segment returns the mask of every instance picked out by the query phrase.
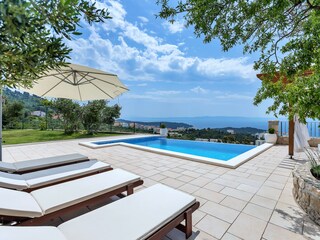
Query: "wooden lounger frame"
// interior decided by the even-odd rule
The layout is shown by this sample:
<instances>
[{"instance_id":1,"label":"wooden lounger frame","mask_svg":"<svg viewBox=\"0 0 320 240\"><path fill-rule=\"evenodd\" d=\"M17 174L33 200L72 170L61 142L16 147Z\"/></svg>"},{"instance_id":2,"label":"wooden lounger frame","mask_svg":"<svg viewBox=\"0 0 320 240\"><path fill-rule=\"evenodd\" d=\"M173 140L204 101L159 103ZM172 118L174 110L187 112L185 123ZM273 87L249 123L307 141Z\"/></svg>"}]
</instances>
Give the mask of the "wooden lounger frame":
<instances>
[{"instance_id":1,"label":"wooden lounger frame","mask_svg":"<svg viewBox=\"0 0 320 240\"><path fill-rule=\"evenodd\" d=\"M13 172L10 173L12 174L22 174L29 173L42 170L58 167L69 165L71 165L77 163L85 162L91 160L88 158L84 159L71 162L67 162L54 165L45 166L33 169L22 171L24 170L17 170Z\"/></svg>"},{"instance_id":2,"label":"wooden lounger frame","mask_svg":"<svg viewBox=\"0 0 320 240\"><path fill-rule=\"evenodd\" d=\"M200 204L198 201L191 206L168 223L162 227L156 232L146 239L151 240L157 240L161 239L167 235L172 229L176 228L181 231L185 233L186 239L190 237L192 234L192 213L199 208ZM185 222L184 226L180 223L184 221L186 221Z\"/></svg>"},{"instance_id":3,"label":"wooden lounger frame","mask_svg":"<svg viewBox=\"0 0 320 240\"><path fill-rule=\"evenodd\" d=\"M88 173L80 175L65 179L61 180L58 180L54 182L46 184L36 187L32 188L24 189L21 191L28 192L32 192L32 191L46 187L52 186L58 184L66 182L73 180L79 179L85 177L91 176L97 174L105 172L112 170L114 169L110 166L110 167L102 169L98 169L90 173Z\"/></svg>"},{"instance_id":4,"label":"wooden lounger frame","mask_svg":"<svg viewBox=\"0 0 320 240\"><path fill-rule=\"evenodd\" d=\"M40 217L29 219L31 218L25 218L9 216L0 216L0 220L3 222L16 222L15 226L16 225L25 226L49 226L47 225L56 226L58 225L55 220L60 219L60 217L66 216L73 213L79 212L79 210L87 208L90 205L101 204L101 205L109 203L109 198L113 196L119 196L123 197L124 196L133 194L134 188L139 186L143 184L143 180L138 180L127 185L101 195L82 202L62 209L45 215ZM123 191L127 193L126 195L122 195ZM78 216L83 214L79 213Z\"/></svg>"}]
</instances>

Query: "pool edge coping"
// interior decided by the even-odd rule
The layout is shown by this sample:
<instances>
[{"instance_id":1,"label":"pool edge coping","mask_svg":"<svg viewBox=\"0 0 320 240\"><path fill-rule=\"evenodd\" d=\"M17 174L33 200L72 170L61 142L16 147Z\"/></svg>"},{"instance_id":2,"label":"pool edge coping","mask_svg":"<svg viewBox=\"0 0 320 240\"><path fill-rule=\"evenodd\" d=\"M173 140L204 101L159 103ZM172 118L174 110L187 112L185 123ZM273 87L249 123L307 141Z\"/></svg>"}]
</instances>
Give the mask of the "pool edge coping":
<instances>
[{"instance_id":1,"label":"pool edge coping","mask_svg":"<svg viewBox=\"0 0 320 240\"><path fill-rule=\"evenodd\" d=\"M203 163L220 166L234 169L265 151L275 145L270 143L265 143L252 149L233 158L227 161L199 156L194 155L190 154L180 153L172 151L142 146L137 145L128 143L120 142L112 143L101 145L93 144L93 142L81 142L78 144L92 149L96 149L115 146L122 146L136 149L140 150L159 154L174 157L185 159L197 162ZM143 135L145 136L133 137L131 138L137 138L156 137L154 136L147 136ZM122 139L128 139L127 137ZM116 140L121 140L120 138ZM102 142L106 140L101 140ZM98 142L100 141L95 141Z\"/></svg>"}]
</instances>

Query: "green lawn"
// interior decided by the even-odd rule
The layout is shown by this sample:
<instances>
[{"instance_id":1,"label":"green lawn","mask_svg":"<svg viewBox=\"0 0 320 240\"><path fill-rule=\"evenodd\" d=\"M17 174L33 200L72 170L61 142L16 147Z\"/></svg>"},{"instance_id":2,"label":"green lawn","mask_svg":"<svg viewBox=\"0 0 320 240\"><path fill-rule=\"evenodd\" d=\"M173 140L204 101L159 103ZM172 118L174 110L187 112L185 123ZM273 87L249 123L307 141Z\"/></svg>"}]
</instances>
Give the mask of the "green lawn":
<instances>
[{"instance_id":1,"label":"green lawn","mask_svg":"<svg viewBox=\"0 0 320 240\"><path fill-rule=\"evenodd\" d=\"M56 130L52 131L50 130L44 131L28 129L29 130L4 130L3 133L3 138L4 144L18 144L22 143L41 142L45 141L62 140L74 139L95 137L110 136L120 135L122 133L100 133L92 135L90 135L83 133L76 133L69 135L65 135L63 131Z\"/></svg>"}]
</instances>

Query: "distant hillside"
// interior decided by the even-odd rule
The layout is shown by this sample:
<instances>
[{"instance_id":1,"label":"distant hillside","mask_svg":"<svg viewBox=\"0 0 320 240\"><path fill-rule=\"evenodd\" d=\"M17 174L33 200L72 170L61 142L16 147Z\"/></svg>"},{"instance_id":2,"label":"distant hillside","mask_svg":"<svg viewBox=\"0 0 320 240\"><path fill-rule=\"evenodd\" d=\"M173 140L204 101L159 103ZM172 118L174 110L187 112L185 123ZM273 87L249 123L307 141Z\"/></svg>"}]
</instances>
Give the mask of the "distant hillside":
<instances>
[{"instance_id":1,"label":"distant hillside","mask_svg":"<svg viewBox=\"0 0 320 240\"><path fill-rule=\"evenodd\" d=\"M184 123L178 122L169 122L163 121L155 122L151 122L133 121L121 119L118 119L117 121L126 123L130 124L135 122L135 123L147 126L160 126L161 123L165 124L167 128L170 128L175 129L181 127L188 128L192 127L192 125Z\"/></svg>"},{"instance_id":2,"label":"distant hillside","mask_svg":"<svg viewBox=\"0 0 320 240\"><path fill-rule=\"evenodd\" d=\"M214 129L222 131L227 132L227 130L234 130L235 133L250 134L260 133L265 132L265 130L256 128L248 127L235 128L233 127L226 127L224 128L216 128Z\"/></svg>"},{"instance_id":3,"label":"distant hillside","mask_svg":"<svg viewBox=\"0 0 320 240\"><path fill-rule=\"evenodd\" d=\"M30 94L25 92L23 93L20 92L15 90L11 90L7 88L4 88L3 93L4 98L5 96L6 101L11 102L17 101L23 103L25 108L30 111L41 110L41 99L43 99L39 97L34 95L30 95Z\"/></svg>"}]
</instances>

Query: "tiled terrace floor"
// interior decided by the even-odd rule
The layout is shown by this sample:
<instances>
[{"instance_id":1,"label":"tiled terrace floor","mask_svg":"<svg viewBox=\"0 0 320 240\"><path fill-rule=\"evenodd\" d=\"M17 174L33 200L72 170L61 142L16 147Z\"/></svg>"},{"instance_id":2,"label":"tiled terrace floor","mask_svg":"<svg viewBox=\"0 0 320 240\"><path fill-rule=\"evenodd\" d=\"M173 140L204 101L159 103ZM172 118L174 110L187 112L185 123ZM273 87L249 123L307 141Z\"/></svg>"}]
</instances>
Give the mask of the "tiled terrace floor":
<instances>
[{"instance_id":1,"label":"tiled terrace floor","mask_svg":"<svg viewBox=\"0 0 320 240\"><path fill-rule=\"evenodd\" d=\"M114 168L122 168L144 177L144 188L159 182L192 194L200 201L201 207L193 215L194 234L190 239L202 240L219 239L227 240L244 239L256 239L277 240L288 239L292 240L299 239L320 239L320 227L310 221L296 204L292 196L292 182L291 171L288 167L287 160L287 146L275 146L234 170L225 168L142 151L125 147L118 146L93 150L79 145L77 141L61 141L52 143L32 144L4 148L4 159L9 162L25 160L77 152L112 164ZM174 229L165 239L184 240L184 235Z\"/></svg>"}]
</instances>

